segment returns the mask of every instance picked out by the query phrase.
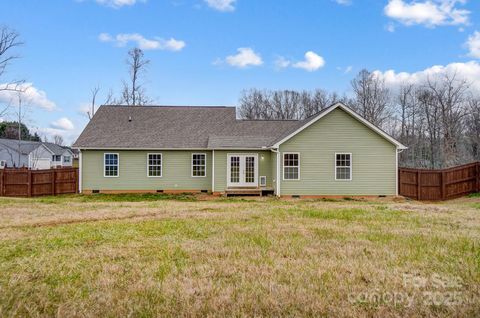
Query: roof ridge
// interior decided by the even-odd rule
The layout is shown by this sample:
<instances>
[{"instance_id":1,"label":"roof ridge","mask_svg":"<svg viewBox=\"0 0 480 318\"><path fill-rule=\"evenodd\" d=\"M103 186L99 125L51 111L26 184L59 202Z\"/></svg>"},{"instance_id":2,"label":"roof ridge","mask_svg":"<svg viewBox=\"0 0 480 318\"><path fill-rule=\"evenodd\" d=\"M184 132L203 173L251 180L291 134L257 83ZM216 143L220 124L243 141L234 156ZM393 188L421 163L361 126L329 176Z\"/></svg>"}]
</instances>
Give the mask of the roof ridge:
<instances>
[{"instance_id":1,"label":"roof ridge","mask_svg":"<svg viewBox=\"0 0 480 318\"><path fill-rule=\"evenodd\" d=\"M254 122L259 121L278 122L294 122L303 121L300 119L237 119L237 121L250 121Z\"/></svg>"},{"instance_id":2,"label":"roof ridge","mask_svg":"<svg viewBox=\"0 0 480 318\"><path fill-rule=\"evenodd\" d=\"M106 105L102 105L99 107L114 107L131 108L129 107L136 108L165 108L236 108L236 106L208 105L145 105L139 106L121 105L110 104Z\"/></svg>"}]
</instances>

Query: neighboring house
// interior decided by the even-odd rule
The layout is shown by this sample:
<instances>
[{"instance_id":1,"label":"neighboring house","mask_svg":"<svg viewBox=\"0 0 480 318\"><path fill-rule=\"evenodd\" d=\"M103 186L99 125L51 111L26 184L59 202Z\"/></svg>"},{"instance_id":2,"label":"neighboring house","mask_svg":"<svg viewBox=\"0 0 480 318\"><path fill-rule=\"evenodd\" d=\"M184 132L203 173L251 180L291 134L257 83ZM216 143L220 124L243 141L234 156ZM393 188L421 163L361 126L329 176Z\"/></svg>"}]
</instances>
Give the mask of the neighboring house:
<instances>
[{"instance_id":1,"label":"neighboring house","mask_svg":"<svg viewBox=\"0 0 480 318\"><path fill-rule=\"evenodd\" d=\"M79 166L79 150L77 149L69 149L72 151L73 155L73 164L72 162L73 167L74 167L78 168Z\"/></svg>"},{"instance_id":2,"label":"neighboring house","mask_svg":"<svg viewBox=\"0 0 480 318\"><path fill-rule=\"evenodd\" d=\"M59 167L72 166L73 158L73 154L71 150L66 147L62 147L52 143L43 142L23 141L8 139L0 139L0 163L2 167L26 167L32 169L49 169L53 167Z\"/></svg>"},{"instance_id":3,"label":"neighboring house","mask_svg":"<svg viewBox=\"0 0 480 318\"><path fill-rule=\"evenodd\" d=\"M377 195L397 195L397 173L398 153L406 147L341 103L332 106L305 120L264 121L260 120L237 120L235 107L148 106L144 107L101 106L73 146L80 150L80 188L83 193L100 192L211 192L218 194L246 190L269 190L280 196Z\"/></svg>"}]
</instances>

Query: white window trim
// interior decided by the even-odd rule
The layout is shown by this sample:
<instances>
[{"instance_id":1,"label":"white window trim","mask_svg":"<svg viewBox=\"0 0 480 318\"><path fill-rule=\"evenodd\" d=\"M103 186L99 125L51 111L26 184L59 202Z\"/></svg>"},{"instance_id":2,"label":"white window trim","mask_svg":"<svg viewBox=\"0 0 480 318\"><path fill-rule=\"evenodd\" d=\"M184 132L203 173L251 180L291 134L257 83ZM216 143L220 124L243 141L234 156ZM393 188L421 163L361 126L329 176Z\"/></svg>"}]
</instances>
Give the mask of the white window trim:
<instances>
[{"instance_id":1,"label":"white window trim","mask_svg":"<svg viewBox=\"0 0 480 318\"><path fill-rule=\"evenodd\" d=\"M352 153L344 152L337 152L339 153L335 153L334 161L335 169L335 181L344 181L349 182L347 181L352 181L353 175L353 158ZM337 155L349 155L350 157L350 167L349 165L350 171L350 178L348 179L337 179ZM344 168L347 166L343 167Z\"/></svg>"},{"instance_id":2,"label":"white window trim","mask_svg":"<svg viewBox=\"0 0 480 318\"><path fill-rule=\"evenodd\" d=\"M107 178L118 178L120 175L120 158L119 153L104 153L103 161L104 173L104 177ZM117 175L115 176L107 176L106 173L106 167L105 160L107 155L117 155Z\"/></svg>"},{"instance_id":3,"label":"white window trim","mask_svg":"<svg viewBox=\"0 0 480 318\"><path fill-rule=\"evenodd\" d=\"M163 176L163 165L164 161L163 157L163 153L147 153L146 162L146 173L148 178L162 178ZM160 155L161 160L160 169L160 176L150 176L149 173L149 156L151 155Z\"/></svg>"},{"instance_id":4,"label":"white window trim","mask_svg":"<svg viewBox=\"0 0 480 318\"><path fill-rule=\"evenodd\" d=\"M226 164L227 174L227 188L230 187L243 187L258 186L259 166L258 153L227 153L227 160ZM244 182L238 183L231 183L231 167L230 165L232 156L246 157L251 156L255 157L255 169L254 182L252 183L248 183L248 184ZM241 182L241 178L239 174L240 180Z\"/></svg>"},{"instance_id":5,"label":"white window trim","mask_svg":"<svg viewBox=\"0 0 480 318\"><path fill-rule=\"evenodd\" d=\"M191 177L194 178L206 178L207 176L207 154L205 153L192 153L191 158ZM196 155L204 155L205 157L204 169L205 175L203 176L194 176L193 173L193 156Z\"/></svg>"},{"instance_id":6,"label":"white window trim","mask_svg":"<svg viewBox=\"0 0 480 318\"><path fill-rule=\"evenodd\" d=\"M301 161L301 157L299 152L283 152L282 155L282 180L285 181L299 181L301 178L300 171ZM296 179L285 179L285 168L288 167L296 167L294 166L286 166L284 165L285 161L285 155L287 155L288 154L297 154L298 156L298 178Z\"/></svg>"}]
</instances>

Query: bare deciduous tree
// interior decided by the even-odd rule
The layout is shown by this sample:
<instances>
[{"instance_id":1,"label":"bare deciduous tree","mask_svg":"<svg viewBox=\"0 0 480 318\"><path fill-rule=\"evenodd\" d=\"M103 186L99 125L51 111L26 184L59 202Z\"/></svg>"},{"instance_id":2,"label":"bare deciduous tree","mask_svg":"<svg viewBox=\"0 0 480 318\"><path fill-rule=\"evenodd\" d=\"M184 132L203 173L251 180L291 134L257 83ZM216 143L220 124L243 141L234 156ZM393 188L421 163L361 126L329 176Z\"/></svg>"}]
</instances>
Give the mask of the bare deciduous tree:
<instances>
[{"instance_id":1,"label":"bare deciduous tree","mask_svg":"<svg viewBox=\"0 0 480 318\"><path fill-rule=\"evenodd\" d=\"M320 89L313 91L297 91L289 90L271 91L265 90L252 89L242 91L239 102L239 116L244 119L286 120L291 119L302 119L307 118L317 113L323 109L339 101L349 103L346 97L341 98L335 93L329 93Z\"/></svg>"},{"instance_id":2,"label":"bare deciduous tree","mask_svg":"<svg viewBox=\"0 0 480 318\"><path fill-rule=\"evenodd\" d=\"M468 104L466 113L465 122L467 142L467 146L471 154L472 160L480 160L480 99L471 97L468 101Z\"/></svg>"},{"instance_id":3,"label":"bare deciduous tree","mask_svg":"<svg viewBox=\"0 0 480 318\"><path fill-rule=\"evenodd\" d=\"M443 135L442 142L444 161L445 165L451 165L458 164L456 158L457 147L461 134L462 126L462 122L465 112L464 104L468 88L468 84L466 80L458 78L456 73L450 74L446 73L433 80L428 77L426 86L434 98L434 104L438 109L441 114L441 128Z\"/></svg>"},{"instance_id":4,"label":"bare deciduous tree","mask_svg":"<svg viewBox=\"0 0 480 318\"><path fill-rule=\"evenodd\" d=\"M3 78L6 72L7 68L13 60L14 60L20 57L13 52L12 52L15 48L23 44L19 39L19 34L15 31L5 26L0 27L0 79L3 83L0 84L0 91L23 91L24 89L21 85L25 82L22 80L15 80L7 81ZM8 105L6 105L3 110L0 111L0 116L5 114L8 110Z\"/></svg>"},{"instance_id":5,"label":"bare deciduous tree","mask_svg":"<svg viewBox=\"0 0 480 318\"><path fill-rule=\"evenodd\" d=\"M54 137L53 135L53 143L57 145L62 146L64 145L64 141L63 137L59 135L55 135Z\"/></svg>"},{"instance_id":6,"label":"bare deciduous tree","mask_svg":"<svg viewBox=\"0 0 480 318\"><path fill-rule=\"evenodd\" d=\"M363 70L358 73L357 77L353 79L351 83L355 96L355 101L354 108L366 119L377 126L382 127L391 115L391 110L389 109L390 93L386 87L384 81L374 74L366 70Z\"/></svg>"},{"instance_id":7,"label":"bare deciduous tree","mask_svg":"<svg viewBox=\"0 0 480 318\"><path fill-rule=\"evenodd\" d=\"M145 90L141 81L142 77L146 71L146 69L151 60L145 59L144 54L142 50L138 48L134 48L128 52L128 58L126 62L129 70L130 77L128 82L126 81L123 82L123 87L120 98L120 104L124 104L132 106L144 105L150 103L151 99L146 95Z\"/></svg>"},{"instance_id":8,"label":"bare deciduous tree","mask_svg":"<svg viewBox=\"0 0 480 318\"><path fill-rule=\"evenodd\" d=\"M91 91L91 101L90 110L87 111L87 115L90 121L92 119L95 113L96 103L96 99L98 94L100 90L100 88L99 86L95 86Z\"/></svg>"}]
</instances>

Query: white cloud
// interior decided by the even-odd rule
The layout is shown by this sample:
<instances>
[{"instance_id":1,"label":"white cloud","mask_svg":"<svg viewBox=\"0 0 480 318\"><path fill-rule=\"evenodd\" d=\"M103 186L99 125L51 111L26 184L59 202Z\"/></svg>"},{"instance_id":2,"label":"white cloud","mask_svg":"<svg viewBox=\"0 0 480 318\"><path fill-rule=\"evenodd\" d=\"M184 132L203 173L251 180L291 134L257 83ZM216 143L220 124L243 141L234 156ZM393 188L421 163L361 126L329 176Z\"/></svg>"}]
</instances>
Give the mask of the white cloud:
<instances>
[{"instance_id":1,"label":"white cloud","mask_svg":"<svg viewBox=\"0 0 480 318\"><path fill-rule=\"evenodd\" d=\"M259 66L263 64L263 61L260 55L254 52L254 50L250 48L238 48L237 50L238 54L229 56L227 56L225 60L229 65L240 68L244 68L250 66Z\"/></svg>"},{"instance_id":2,"label":"white cloud","mask_svg":"<svg viewBox=\"0 0 480 318\"><path fill-rule=\"evenodd\" d=\"M33 128L32 131L37 133L44 139L46 138L48 141L53 142L54 138L54 136L58 135L63 137L65 146L66 145L71 145L78 137L80 133L76 130L65 130L56 128L46 127L41 127L37 128Z\"/></svg>"},{"instance_id":3,"label":"white cloud","mask_svg":"<svg viewBox=\"0 0 480 318\"><path fill-rule=\"evenodd\" d=\"M352 72L353 68L353 66L349 65L351 66L341 67L337 67L336 69L340 72L344 74L348 74Z\"/></svg>"},{"instance_id":4,"label":"white cloud","mask_svg":"<svg viewBox=\"0 0 480 318\"><path fill-rule=\"evenodd\" d=\"M111 42L120 47L124 47L130 42L132 42L142 50L160 50L177 51L181 51L186 45L185 41L178 40L171 38L167 40L160 38L156 37L153 39L148 39L140 34L136 33L123 33L113 36L107 33L102 33L98 35L98 40L102 42Z\"/></svg>"},{"instance_id":5,"label":"white cloud","mask_svg":"<svg viewBox=\"0 0 480 318\"><path fill-rule=\"evenodd\" d=\"M235 6L234 6L237 0L204 0L207 4L210 7L216 10L224 12L231 12L235 10Z\"/></svg>"},{"instance_id":6,"label":"white cloud","mask_svg":"<svg viewBox=\"0 0 480 318\"><path fill-rule=\"evenodd\" d=\"M46 92L43 91L33 86L33 83L23 83L17 87L22 93L16 91L12 91L6 90L2 91L1 89L7 87L7 84L0 84L0 102L7 104L18 105L19 94L21 94L22 103L25 105L29 105L41 108L48 111L52 111L56 109L56 104L52 101L48 99Z\"/></svg>"},{"instance_id":7,"label":"white cloud","mask_svg":"<svg viewBox=\"0 0 480 318\"><path fill-rule=\"evenodd\" d=\"M325 61L324 58L312 51L309 51L305 53L305 60L292 64L293 67L303 69L307 71L312 72L317 70L321 68L325 65Z\"/></svg>"},{"instance_id":8,"label":"white cloud","mask_svg":"<svg viewBox=\"0 0 480 318\"><path fill-rule=\"evenodd\" d=\"M347 6L352 4L352 1L350 0L335 0L335 1L337 4Z\"/></svg>"},{"instance_id":9,"label":"white cloud","mask_svg":"<svg viewBox=\"0 0 480 318\"><path fill-rule=\"evenodd\" d=\"M63 117L51 123L50 126L55 129L68 130L72 130L75 128L74 125L71 120L66 117Z\"/></svg>"},{"instance_id":10,"label":"white cloud","mask_svg":"<svg viewBox=\"0 0 480 318\"><path fill-rule=\"evenodd\" d=\"M83 115L84 116L88 116L88 113L91 112L91 103L87 102L83 103L81 103L78 109L79 114Z\"/></svg>"},{"instance_id":11,"label":"white cloud","mask_svg":"<svg viewBox=\"0 0 480 318\"><path fill-rule=\"evenodd\" d=\"M434 80L438 76L446 74L455 74L457 79L463 79L467 80L473 90L480 93L480 63L474 61L463 63L452 63L444 66L442 65L436 65L420 71L411 73L407 72L400 72L398 73L393 70L388 70L384 72L378 70L372 73L384 80L387 86L394 89L403 84L420 84L428 79Z\"/></svg>"},{"instance_id":12,"label":"white cloud","mask_svg":"<svg viewBox=\"0 0 480 318\"><path fill-rule=\"evenodd\" d=\"M465 44L469 51L468 55L474 58L480 59L480 32L476 31L468 38L468 39L466 43Z\"/></svg>"},{"instance_id":13,"label":"white cloud","mask_svg":"<svg viewBox=\"0 0 480 318\"><path fill-rule=\"evenodd\" d=\"M305 58L304 61L293 62L289 60L282 56L278 57L275 61L275 68L279 69L291 67L303 69L307 71L312 72L317 70L321 68L326 64L324 58L312 51L309 51L304 54Z\"/></svg>"},{"instance_id":14,"label":"white cloud","mask_svg":"<svg viewBox=\"0 0 480 318\"><path fill-rule=\"evenodd\" d=\"M291 61L290 61L284 57L283 56L279 56L275 61L275 67L278 69L286 68L290 66L291 65Z\"/></svg>"},{"instance_id":15,"label":"white cloud","mask_svg":"<svg viewBox=\"0 0 480 318\"><path fill-rule=\"evenodd\" d=\"M120 8L124 6L132 6L136 4L137 2L141 2L136 0L96 0L97 3L103 5L108 6L114 8ZM145 1L140 1L142 2L144 2Z\"/></svg>"},{"instance_id":16,"label":"white cloud","mask_svg":"<svg viewBox=\"0 0 480 318\"><path fill-rule=\"evenodd\" d=\"M468 24L470 11L456 7L457 4L464 4L467 0L437 0L415 1L393 0L389 0L388 4L385 6L384 11L385 15L405 25L423 25L432 28L436 26L447 25L463 25Z\"/></svg>"},{"instance_id":17,"label":"white cloud","mask_svg":"<svg viewBox=\"0 0 480 318\"><path fill-rule=\"evenodd\" d=\"M353 66L348 66L344 69L343 73L346 74L350 73L353 69Z\"/></svg>"}]
</instances>

